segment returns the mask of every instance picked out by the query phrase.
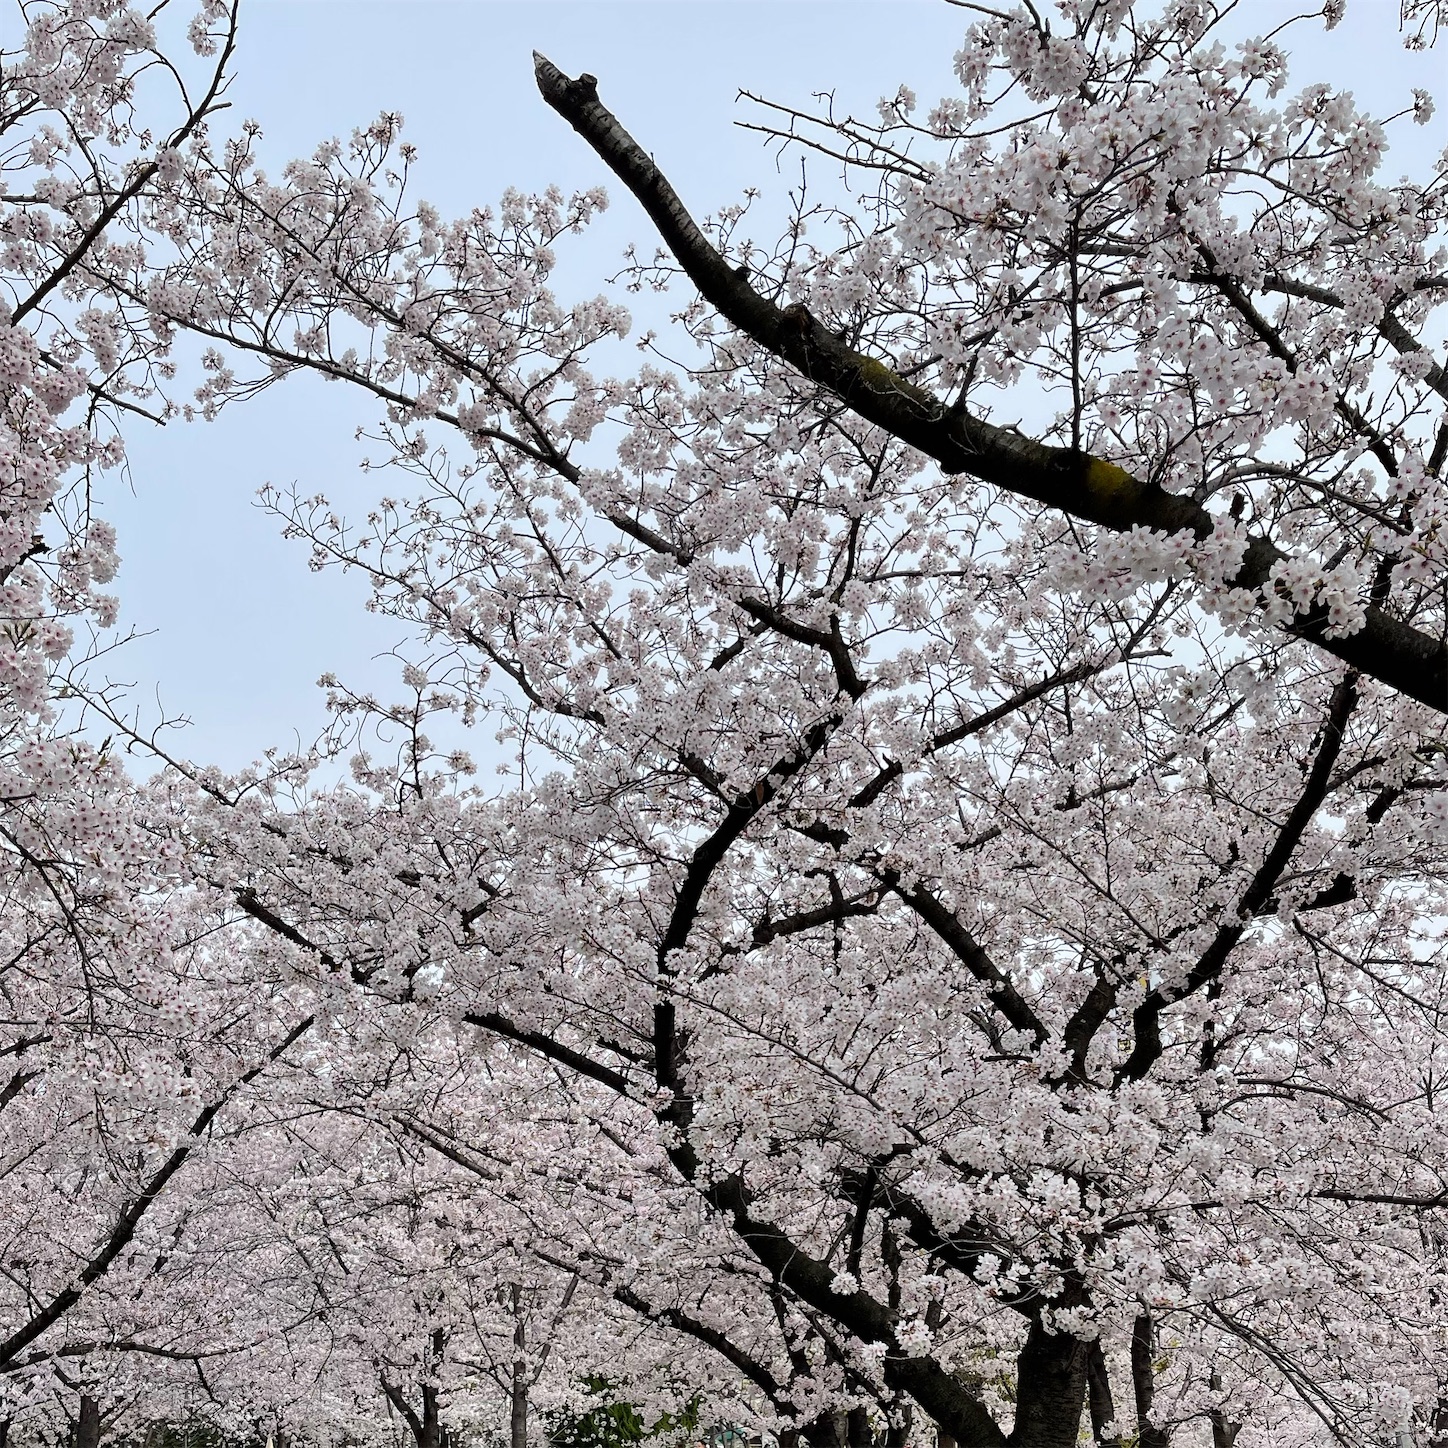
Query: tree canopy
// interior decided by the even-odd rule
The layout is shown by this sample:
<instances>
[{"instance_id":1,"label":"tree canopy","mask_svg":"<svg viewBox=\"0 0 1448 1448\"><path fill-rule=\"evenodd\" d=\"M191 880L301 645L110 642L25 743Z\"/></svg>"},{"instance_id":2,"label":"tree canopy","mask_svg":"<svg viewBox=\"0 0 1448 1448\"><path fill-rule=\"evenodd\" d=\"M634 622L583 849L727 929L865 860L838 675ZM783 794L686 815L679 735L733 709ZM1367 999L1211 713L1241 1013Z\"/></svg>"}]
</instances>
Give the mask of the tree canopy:
<instances>
[{"instance_id":1,"label":"tree canopy","mask_svg":"<svg viewBox=\"0 0 1448 1448\"><path fill-rule=\"evenodd\" d=\"M393 115L268 175L255 128L222 114L239 18L228 0L196 6L184 44L122 0L44 0L3 58L0 379L0 989L4 989L0 1413L17 1440L136 1435L145 1422L200 1413L217 1432L287 1441L541 1442L551 1422L609 1442L747 1432L820 1448L1046 1448L1448 1443L1448 1143L1440 1112L1448 1003L1448 371L1448 151L1424 176L1383 179L1389 127L1434 123L1427 93L1376 119L1328 83L1288 84L1293 34L1340 21L1342 0L1255 37L1252 11L1204 0L1082 0L962 9L955 91L926 107L902 87L866 122L784 97L756 103L755 126L849 183L761 240L746 205L696 217L601 80L536 60L538 90L640 217L641 246L613 291L564 296L553 275L606 196L511 193L452 221L409 193L413 156ZM305 372L355 388L397 490L357 516L300 491L267 502L316 567L354 569L417 643L390 703L331 679L329 735L236 773L179 757L105 678L118 539L91 507L94 474L122 463L124 429L218 413ZM669 291L672 327L618 370L630 292ZM1439 11L1417 0L1402 11L1408 43L1431 43ZM471 736L508 761L486 782L464 746Z\"/></svg>"}]
</instances>

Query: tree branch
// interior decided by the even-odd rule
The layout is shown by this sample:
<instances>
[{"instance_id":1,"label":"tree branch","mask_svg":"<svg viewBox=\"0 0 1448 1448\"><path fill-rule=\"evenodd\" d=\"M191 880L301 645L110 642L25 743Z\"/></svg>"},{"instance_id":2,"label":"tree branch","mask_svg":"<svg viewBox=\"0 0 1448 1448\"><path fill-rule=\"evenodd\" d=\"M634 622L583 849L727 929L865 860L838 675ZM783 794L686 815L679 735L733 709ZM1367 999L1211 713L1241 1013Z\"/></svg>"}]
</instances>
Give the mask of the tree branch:
<instances>
[{"instance_id":1,"label":"tree branch","mask_svg":"<svg viewBox=\"0 0 1448 1448\"><path fill-rule=\"evenodd\" d=\"M1040 442L943 403L878 360L855 351L797 303L781 309L755 291L708 241L658 167L598 98L593 76L571 80L544 57L535 53L535 73L542 98L580 134L642 205L673 255L701 295L741 332L841 399L861 417L936 460L948 473L966 473L1069 516L1118 532L1141 528L1205 539L1215 531L1213 515L1191 497L1168 493L1106 460ZM1448 644L1374 607L1369 607L1363 628L1348 638L1328 638L1326 610L1313 609L1297 614L1288 629L1365 673L1441 713L1448 713ZM1256 591L1269 583L1274 566L1290 556L1267 536L1252 538L1231 587Z\"/></svg>"},{"instance_id":2,"label":"tree branch","mask_svg":"<svg viewBox=\"0 0 1448 1448\"><path fill-rule=\"evenodd\" d=\"M1139 1080L1163 1053L1158 1020L1167 1006L1186 997L1216 979L1252 919L1257 917L1276 889L1309 824L1326 797L1348 720L1358 703L1357 676L1350 672L1335 686L1318 749L1301 792L1267 854L1246 888L1236 910L1237 918L1221 925L1183 983L1172 989L1157 986L1132 1013L1135 1037L1132 1051L1121 1071L1124 1079Z\"/></svg>"},{"instance_id":3,"label":"tree branch","mask_svg":"<svg viewBox=\"0 0 1448 1448\"><path fill-rule=\"evenodd\" d=\"M311 1028L315 1017L309 1015L287 1033L260 1063L244 1073L198 1114L183 1144L175 1148L137 1194L125 1202L108 1237L72 1281L26 1322L0 1344L0 1372L10 1371L18 1354L43 1334L79 1302L87 1288L100 1279L133 1238L141 1220L185 1162L218 1113L239 1089L249 1084Z\"/></svg>"}]
</instances>

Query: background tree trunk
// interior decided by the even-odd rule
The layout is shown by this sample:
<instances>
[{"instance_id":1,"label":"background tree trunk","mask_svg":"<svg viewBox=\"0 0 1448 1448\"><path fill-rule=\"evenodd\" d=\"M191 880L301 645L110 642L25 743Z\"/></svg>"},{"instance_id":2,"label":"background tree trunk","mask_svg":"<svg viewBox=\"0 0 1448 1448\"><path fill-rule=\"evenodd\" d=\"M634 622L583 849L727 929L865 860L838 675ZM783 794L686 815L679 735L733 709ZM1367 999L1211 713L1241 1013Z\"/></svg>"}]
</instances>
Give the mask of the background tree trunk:
<instances>
[{"instance_id":1,"label":"background tree trunk","mask_svg":"<svg viewBox=\"0 0 1448 1448\"><path fill-rule=\"evenodd\" d=\"M519 1283L511 1283L510 1288L511 1300L515 1321L513 1339L514 1353L511 1382L510 1407L510 1448L527 1448L528 1393L529 1385L526 1369L526 1331L521 1305L521 1291Z\"/></svg>"},{"instance_id":2,"label":"background tree trunk","mask_svg":"<svg viewBox=\"0 0 1448 1448\"><path fill-rule=\"evenodd\" d=\"M1427 1448L1448 1448L1448 1397L1440 1393L1432 1414ZM4 1448L3 1439L0 1439L0 1448Z\"/></svg>"},{"instance_id":3,"label":"background tree trunk","mask_svg":"<svg viewBox=\"0 0 1448 1448\"><path fill-rule=\"evenodd\" d=\"M101 1417L98 1401L90 1395L83 1393L80 1399L79 1416L76 1431L76 1448L98 1448L101 1440Z\"/></svg>"},{"instance_id":4,"label":"background tree trunk","mask_svg":"<svg viewBox=\"0 0 1448 1448\"><path fill-rule=\"evenodd\" d=\"M435 1385L425 1384L422 1389L422 1401L421 1432L417 1434L418 1448L442 1448L442 1434L438 1398L438 1391Z\"/></svg>"},{"instance_id":5,"label":"background tree trunk","mask_svg":"<svg viewBox=\"0 0 1448 1448\"><path fill-rule=\"evenodd\" d=\"M1137 1318L1133 1328L1131 1351L1132 1376L1136 1410L1139 1448L1169 1448L1170 1430L1152 1425L1149 1417L1154 1401L1154 1325L1149 1313L1142 1312Z\"/></svg>"},{"instance_id":6,"label":"background tree trunk","mask_svg":"<svg viewBox=\"0 0 1448 1448\"><path fill-rule=\"evenodd\" d=\"M1098 1341L1091 1344L1088 1352L1087 1373L1089 1409L1094 1439L1100 1448L1120 1448L1121 1440L1119 1429L1109 1435L1105 1432L1107 1425L1116 1425L1116 1412L1105 1355Z\"/></svg>"},{"instance_id":7,"label":"background tree trunk","mask_svg":"<svg viewBox=\"0 0 1448 1448\"><path fill-rule=\"evenodd\" d=\"M1239 1423L1229 1422L1223 1413L1214 1410L1211 1415L1213 1442L1213 1448L1234 1448L1235 1441L1242 1425Z\"/></svg>"},{"instance_id":8,"label":"background tree trunk","mask_svg":"<svg viewBox=\"0 0 1448 1448\"><path fill-rule=\"evenodd\" d=\"M798 1438L811 1448L845 1448L846 1441L842 1416L834 1413L824 1413L802 1426L798 1431Z\"/></svg>"}]
</instances>

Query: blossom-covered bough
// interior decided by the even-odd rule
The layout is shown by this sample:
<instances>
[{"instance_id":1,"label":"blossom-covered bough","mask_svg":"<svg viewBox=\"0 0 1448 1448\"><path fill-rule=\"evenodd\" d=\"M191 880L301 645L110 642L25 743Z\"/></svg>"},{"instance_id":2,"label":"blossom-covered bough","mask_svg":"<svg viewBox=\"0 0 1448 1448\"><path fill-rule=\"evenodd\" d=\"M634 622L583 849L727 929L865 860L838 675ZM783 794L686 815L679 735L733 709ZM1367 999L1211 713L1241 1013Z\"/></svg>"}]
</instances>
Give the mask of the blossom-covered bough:
<instances>
[{"instance_id":1,"label":"blossom-covered bough","mask_svg":"<svg viewBox=\"0 0 1448 1448\"><path fill-rule=\"evenodd\" d=\"M395 707L331 684L339 732L360 738L345 785L312 779L320 754L279 758L235 778L169 758L136 814L205 947L164 999L194 1022L238 1012L279 1051L282 1001L310 1024L288 1057L264 1055L271 1089L208 1167L193 1218L214 1232L183 1285L158 1268L147 1301L229 1280L207 1382L258 1408L276 1381L311 1382L338 1424L369 1391L434 1427L473 1424L483 1371L526 1433L527 1392L599 1371L661 1415L699 1388L718 1417L798 1441L1070 1448L1087 1420L1098 1444L1443 1441L1448 1434L1442 1085L1448 796L1445 588L1444 168L1391 186L1377 178L1386 132L1326 83L1282 95L1291 33L1251 39L1231 6L1070 1L974 14L955 63L961 87L924 117L901 90L872 125L772 107L761 124L879 181L756 246L743 208L701 226L583 78L538 63L540 89L644 206L669 251L631 280L689 287L672 328L631 376L602 378L631 322L605 297L565 304L549 283L556 254L602 205L602 194L517 196L453 222L411 200L395 116L271 177L257 167L255 130L221 143L196 128L145 190L142 224L167 245L148 265L98 249L77 269L161 362L183 334L207 340L203 415L302 369L351 382L386 404L376 444L408 488L351 523L322 498L268 496L315 563L365 569L376 607L414 624L421 644ZM451 736L491 724L509 748L498 786L482 786ZM92 1293L119 1324L129 1298ZM1423 95L1395 123L1432 120Z\"/></svg>"},{"instance_id":2,"label":"blossom-covered bough","mask_svg":"<svg viewBox=\"0 0 1448 1448\"><path fill-rule=\"evenodd\" d=\"M1359 497L1372 475L1345 490L1356 511L1329 511L1335 544L1377 519L1382 532L1349 551L1356 569L1334 577L1344 560L1300 560L1257 532L1209 501L1256 471L1229 461L1250 458L1278 426L1310 420L1326 427L1337 457L1373 459L1405 498L1422 492L1423 458L1400 458L1390 421L1371 418L1351 393L1367 389L1375 353L1407 359L1401 369L1448 400L1448 377L1399 315L1419 294L1443 290L1448 277L1432 273L1423 246L1436 220L1395 197L1314 196L1320 227L1354 202L1384 208L1375 229L1399 231L1402 256L1314 269L1315 282L1298 279L1303 242L1229 262L1241 245L1234 170L1287 137L1244 134L1241 116L1205 124L1182 145L1159 130L1183 98L1131 93L1172 32L1146 37L1097 76L1079 39L1058 39L1021 19L1014 28L1026 34L1023 83L1043 101L1065 91L1060 135L1036 135L1015 154L1006 195L995 178L967 170L979 154L964 138L987 109L981 100L920 130L958 143L945 168L920 163L855 133L853 165L880 165L905 179L888 201L901 242L885 254L903 276L886 306L932 305L941 310L905 346L929 359L901 373L813 315L804 299L781 307L750 284L748 265L731 266L690 217L665 176L599 100L593 77L570 81L542 55L535 58L539 90L641 202L679 266L719 315L870 421L955 474L969 474L1067 515L1124 534L1152 533L1168 569L1193 545L1211 542L1199 567L1238 610L1262 604L1276 621L1409 696L1448 711L1448 648L1439 635L1371 602L1415 549L1432 551L1436 513L1421 540L1380 520L1400 498ZM1031 329L1041 341L1064 326L1072 400L1065 445L1044 443L973 409L970 386L983 362L1007 378L1031 338L1010 337L996 359L992 345L1005 327ZM1181 392L1196 405L1182 436L1137 440L1116 395L1161 397L1153 381L1162 362L1184 368ZM1373 338L1340 377L1316 358L1322 343L1286 340L1306 326L1355 351L1341 325ZM1036 273L986 302L958 299L983 264ZM1148 380L1103 360L1139 329ZM1286 57L1264 42L1237 69L1250 79L1270 78ZM1309 302L1289 324L1266 315L1256 292ZM831 292L858 296L861 280L855 266L823 288L824 305L850 315ZM1341 180L1355 182L1380 145L1369 138ZM1083 448L1082 428L1090 424L1115 457L1097 456ZM1255 401L1251 431L1236 437L1238 407ZM1311 97L1295 129L1329 107ZM1227 348L1203 330L1231 327ZM1212 155L1225 142L1241 149L1229 159ZM1097 80L1115 83L1107 97L1091 93ZM1311 489L1310 467L1297 467L1297 481ZM978 247L972 236L981 229L997 235Z\"/></svg>"}]
</instances>

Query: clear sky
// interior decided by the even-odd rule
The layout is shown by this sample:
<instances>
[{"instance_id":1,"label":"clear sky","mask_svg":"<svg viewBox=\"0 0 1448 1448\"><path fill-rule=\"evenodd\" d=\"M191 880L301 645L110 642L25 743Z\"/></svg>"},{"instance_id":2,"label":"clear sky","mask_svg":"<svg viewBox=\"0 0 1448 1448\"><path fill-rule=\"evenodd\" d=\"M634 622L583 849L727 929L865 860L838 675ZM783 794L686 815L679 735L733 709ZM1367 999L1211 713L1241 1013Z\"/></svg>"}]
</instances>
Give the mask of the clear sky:
<instances>
[{"instance_id":1,"label":"clear sky","mask_svg":"<svg viewBox=\"0 0 1448 1448\"><path fill-rule=\"evenodd\" d=\"M840 108L866 113L904 81L927 103L951 89L951 58L970 16L938 0L683 0L493 3L483 0L245 0L232 115L261 121L272 166L392 109L406 116L406 137L420 149L415 192L450 214L493 201L505 187L582 189L608 180L585 144L541 102L533 85L530 52L539 48L569 74L592 71L605 101L660 162L696 215L734 200L749 185L780 197L797 175L797 159L779 169L759 137L739 129L741 88L805 106L815 91L834 90ZM365 614L361 580L307 571L305 547L280 540L277 523L254 505L264 483L325 493L344 511L362 512L380 486L358 473L354 430L377 415L366 399L333 385L295 379L212 423L129 430L132 491L113 478L102 507L120 528L122 623L151 633L113 658L112 676L134 682L144 714L188 715L193 724L172 746L199 761L239 766L269 746L309 741L325 723L317 677L326 670L387 696L398 665L377 656L399 641L393 624ZM1375 114L1401 109L1412 85L1433 91L1441 113L1430 127L1401 136L1418 154L1392 154L1387 173L1413 170L1446 140L1448 53L1404 54L1397 31L1398 0L1349 0L1347 20L1330 36L1311 26L1294 27L1292 86L1320 79L1350 86ZM598 291L630 240L655 245L645 218L615 186L613 207L561 274ZM1264 32L1297 8L1278 0L1241 0L1242 31Z\"/></svg>"}]
</instances>

